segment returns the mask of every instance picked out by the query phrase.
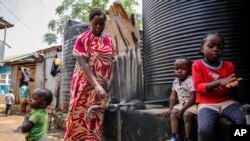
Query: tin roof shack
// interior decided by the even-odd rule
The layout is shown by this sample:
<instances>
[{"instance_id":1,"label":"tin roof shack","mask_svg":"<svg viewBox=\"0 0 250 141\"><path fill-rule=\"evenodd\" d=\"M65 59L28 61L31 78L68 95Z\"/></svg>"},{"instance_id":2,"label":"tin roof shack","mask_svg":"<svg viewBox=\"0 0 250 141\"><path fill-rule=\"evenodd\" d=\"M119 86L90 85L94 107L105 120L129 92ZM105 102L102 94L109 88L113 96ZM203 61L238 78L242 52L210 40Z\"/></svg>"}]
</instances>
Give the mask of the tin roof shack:
<instances>
[{"instance_id":1,"label":"tin roof shack","mask_svg":"<svg viewBox=\"0 0 250 141\"><path fill-rule=\"evenodd\" d=\"M30 74L31 78L36 79L35 77L36 75L36 63L38 62L42 62L42 59L43 57L35 52L36 53L31 53L23 55L12 57L7 57L4 61L3 63L11 67L11 73L10 77L11 81L10 82L10 86L13 90L13 92L15 96L16 103L19 103L20 100L19 95L19 82L22 75L21 68L22 67L26 67L30 68ZM35 87L35 81L29 83L29 87L30 93Z\"/></svg>"},{"instance_id":2,"label":"tin roof shack","mask_svg":"<svg viewBox=\"0 0 250 141\"><path fill-rule=\"evenodd\" d=\"M13 92L16 98L16 103L20 103L19 92L19 83L21 76L21 67L26 67L30 68L31 77L36 81L32 82L29 82L29 87L30 93L29 93L31 96L31 92L36 88L41 87L46 88L54 92L55 84L55 77L51 76L50 72L52 64L54 60L56 55L60 58L61 58L61 51L62 47L60 44L59 46L55 46L41 50L32 53L19 56L10 58L11 59L6 59L4 62L5 64L11 66L11 77L10 75L11 82L10 87L13 88Z\"/></svg>"},{"instance_id":3,"label":"tin roof shack","mask_svg":"<svg viewBox=\"0 0 250 141\"><path fill-rule=\"evenodd\" d=\"M9 66L5 65L1 66L0 67L0 95L3 94L7 94L9 90L10 84L10 78L11 70Z\"/></svg>"},{"instance_id":4,"label":"tin roof shack","mask_svg":"<svg viewBox=\"0 0 250 141\"><path fill-rule=\"evenodd\" d=\"M38 75L36 75L36 79L37 79L36 83L36 87L41 87L46 88L52 91L53 92L55 88L55 81L56 83L55 77L51 75L51 69L53 62L54 61L56 57L61 59L62 53L61 54L62 47L60 44L59 46L55 46L41 50L37 51L37 53L43 56L43 62L38 62L36 66L37 66L37 71L36 71Z\"/></svg>"},{"instance_id":5,"label":"tin roof shack","mask_svg":"<svg viewBox=\"0 0 250 141\"><path fill-rule=\"evenodd\" d=\"M13 27L14 25L3 19L3 17L0 17L0 29L3 29Z\"/></svg>"},{"instance_id":6,"label":"tin roof shack","mask_svg":"<svg viewBox=\"0 0 250 141\"><path fill-rule=\"evenodd\" d=\"M0 17L0 30L4 29L4 33L3 40L0 39L0 66L4 65L2 63L4 56L5 48L5 44L7 47L11 47L6 43L6 36L7 28L9 28L15 26L2 18L4 17Z\"/></svg>"}]
</instances>

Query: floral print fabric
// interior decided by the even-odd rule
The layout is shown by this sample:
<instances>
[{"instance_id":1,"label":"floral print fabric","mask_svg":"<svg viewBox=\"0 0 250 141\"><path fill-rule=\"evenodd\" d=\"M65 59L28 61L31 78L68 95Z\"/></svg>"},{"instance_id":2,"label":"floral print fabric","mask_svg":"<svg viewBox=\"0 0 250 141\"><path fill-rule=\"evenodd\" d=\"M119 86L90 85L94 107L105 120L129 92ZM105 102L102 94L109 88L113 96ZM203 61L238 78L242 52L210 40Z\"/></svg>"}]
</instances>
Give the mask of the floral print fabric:
<instances>
[{"instance_id":1,"label":"floral print fabric","mask_svg":"<svg viewBox=\"0 0 250 141\"><path fill-rule=\"evenodd\" d=\"M101 99L98 98L93 86L89 83L81 67L77 64L73 73L71 85L71 96L68 116L66 128L65 139L67 141L75 141L79 139L82 139L90 141L99 141L102 133L103 125L102 125L104 113L102 109L93 111L91 117L91 123L92 124L88 125L87 118L87 112L88 108L92 106L101 102ZM88 58L89 65L95 77L99 84L104 85L109 80L111 72L112 65L116 52L113 47L112 40L110 36L106 34L102 34L100 37L96 37L91 31L86 31L78 37L76 41L74 46L73 55L77 57L83 57Z\"/></svg>"}]
</instances>

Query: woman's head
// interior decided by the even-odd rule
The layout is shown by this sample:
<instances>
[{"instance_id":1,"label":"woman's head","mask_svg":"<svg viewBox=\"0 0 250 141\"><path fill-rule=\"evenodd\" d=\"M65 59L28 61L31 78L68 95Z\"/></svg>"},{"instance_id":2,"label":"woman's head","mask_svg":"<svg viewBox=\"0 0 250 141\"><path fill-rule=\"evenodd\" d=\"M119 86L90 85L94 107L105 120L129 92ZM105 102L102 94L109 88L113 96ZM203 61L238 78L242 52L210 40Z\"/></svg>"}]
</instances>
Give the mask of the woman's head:
<instances>
[{"instance_id":1,"label":"woman's head","mask_svg":"<svg viewBox=\"0 0 250 141\"><path fill-rule=\"evenodd\" d=\"M209 33L211 34L206 34L202 41L201 45L200 52L206 59L207 61L214 62L219 60L222 55L222 50L224 47L224 39L222 35L218 33Z\"/></svg>"},{"instance_id":2,"label":"woman's head","mask_svg":"<svg viewBox=\"0 0 250 141\"><path fill-rule=\"evenodd\" d=\"M29 102L30 107L34 109L38 109L45 108L51 103L53 99L53 95L51 91L47 89L39 88L35 89L32 93L32 97Z\"/></svg>"},{"instance_id":3,"label":"woman's head","mask_svg":"<svg viewBox=\"0 0 250 141\"><path fill-rule=\"evenodd\" d=\"M181 80L182 81L186 79L191 73L191 65L192 63L190 59L185 57L180 57L177 59L176 60L174 64L174 70L175 76Z\"/></svg>"},{"instance_id":4,"label":"woman's head","mask_svg":"<svg viewBox=\"0 0 250 141\"><path fill-rule=\"evenodd\" d=\"M96 36L101 36L102 32L103 31L105 26L106 16L102 10L98 8L93 8L90 13L89 18L89 20L91 24L91 29L92 33Z\"/></svg>"}]
</instances>

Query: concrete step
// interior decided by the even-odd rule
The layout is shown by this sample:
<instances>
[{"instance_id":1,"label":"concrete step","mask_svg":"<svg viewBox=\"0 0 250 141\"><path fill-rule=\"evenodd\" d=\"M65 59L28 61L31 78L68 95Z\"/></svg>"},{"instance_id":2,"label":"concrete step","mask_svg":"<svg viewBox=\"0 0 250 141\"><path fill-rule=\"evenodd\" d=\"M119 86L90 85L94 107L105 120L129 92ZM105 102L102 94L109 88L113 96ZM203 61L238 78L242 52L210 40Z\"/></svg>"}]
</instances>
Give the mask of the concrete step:
<instances>
[{"instance_id":1,"label":"concrete step","mask_svg":"<svg viewBox=\"0 0 250 141\"><path fill-rule=\"evenodd\" d=\"M163 141L167 140L171 138L171 127L170 118L166 118L162 116L162 112L167 110L167 108L161 107L148 107L147 109L139 110L133 110L131 111L127 109L122 109L121 111L120 128L120 132L118 132L119 127L118 125L119 123L117 119L117 112L106 111L106 115L104 121L104 135L107 141L111 141L116 140L120 137L122 141ZM225 118L220 118L218 125L215 131L216 141L229 141L229 127L234 123ZM198 140L197 139L197 117L195 117L193 121L193 133L194 141ZM180 130L180 134L183 141L184 135L184 125L181 119L179 128Z\"/></svg>"},{"instance_id":2,"label":"concrete step","mask_svg":"<svg viewBox=\"0 0 250 141\"><path fill-rule=\"evenodd\" d=\"M164 141L171 138L171 129L170 118L165 118L162 116L162 112L168 109L159 105L146 105L147 109L137 110L133 110L126 108L122 108L120 111L120 120L116 118L119 117L119 112L106 110L104 121L103 137L105 141L118 141L119 137L123 141ZM224 118L220 118L218 125L218 128L216 128L215 135L217 137L217 141L229 141L229 126L233 124L232 122ZM60 129L64 130L66 121L67 113L59 112L55 114L55 126ZM197 118L194 118L193 125L193 135L196 139L193 141L197 140ZM181 138L185 137L184 136L184 129L183 122L179 122L181 123L179 128L180 130Z\"/></svg>"}]
</instances>

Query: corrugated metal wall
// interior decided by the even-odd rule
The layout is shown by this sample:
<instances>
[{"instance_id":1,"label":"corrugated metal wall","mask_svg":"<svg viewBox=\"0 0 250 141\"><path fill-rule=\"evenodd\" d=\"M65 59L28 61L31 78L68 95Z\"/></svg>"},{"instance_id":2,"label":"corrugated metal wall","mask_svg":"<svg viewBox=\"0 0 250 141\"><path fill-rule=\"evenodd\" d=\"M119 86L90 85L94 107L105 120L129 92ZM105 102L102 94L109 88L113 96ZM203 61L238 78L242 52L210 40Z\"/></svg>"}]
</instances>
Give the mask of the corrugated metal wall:
<instances>
[{"instance_id":1,"label":"corrugated metal wall","mask_svg":"<svg viewBox=\"0 0 250 141\"><path fill-rule=\"evenodd\" d=\"M72 53L75 41L78 35L90 28L89 27L88 25L77 22L70 20L69 20L65 28L64 35L64 43L62 53L63 58L62 63L62 74L61 85L60 93L61 95L60 100L61 110L65 112L69 111L68 110L68 106L70 101L70 89L72 76L76 61L75 57L72 56Z\"/></svg>"},{"instance_id":2,"label":"corrugated metal wall","mask_svg":"<svg viewBox=\"0 0 250 141\"><path fill-rule=\"evenodd\" d=\"M145 0L143 2L144 39L143 57L144 65L144 73L146 100L167 98L169 96L171 89L172 82L174 78L173 67L174 60L180 56L187 56L193 60L201 57L198 53L200 46L201 40L206 33L217 31L223 34L226 41L224 52L224 58L233 61L236 66L238 76L243 77L246 81L243 83L247 83L250 77L249 68L250 61L246 58L248 53L245 48L246 42L246 36L243 35L247 28L246 1L242 0L234 1L191 1Z\"/></svg>"},{"instance_id":3,"label":"corrugated metal wall","mask_svg":"<svg viewBox=\"0 0 250 141\"><path fill-rule=\"evenodd\" d=\"M41 89L43 86L43 84L45 80L44 79L43 66L44 62L37 62L36 65L36 74L35 79L36 77L35 84L36 88L40 87Z\"/></svg>"},{"instance_id":4,"label":"corrugated metal wall","mask_svg":"<svg viewBox=\"0 0 250 141\"><path fill-rule=\"evenodd\" d=\"M0 66L2 66L2 62L4 59L4 54L5 50L3 41L0 41Z\"/></svg>"},{"instance_id":5,"label":"corrugated metal wall","mask_svg":"<svg viewBox=\"0 0 250 141\"><path fill-rule=\"evenodd\" d=\"M53 94L54 94L56 86L56 76L52 76L51 73L52 64L55 59L55 55L57 55L57 58L61 58L61 52L59 52L56 50L50 50L52 51L45 52L44 55L44 61L46 62L42 62L46 64L45 67L45 88L51 90ZM53 109L56 103L56 99L54 96L52 104L53 107ZM44 73L41 73L37 75L41 75ZM43 70L43 68L40 69Z\"/></svg>"}]
</instances>

